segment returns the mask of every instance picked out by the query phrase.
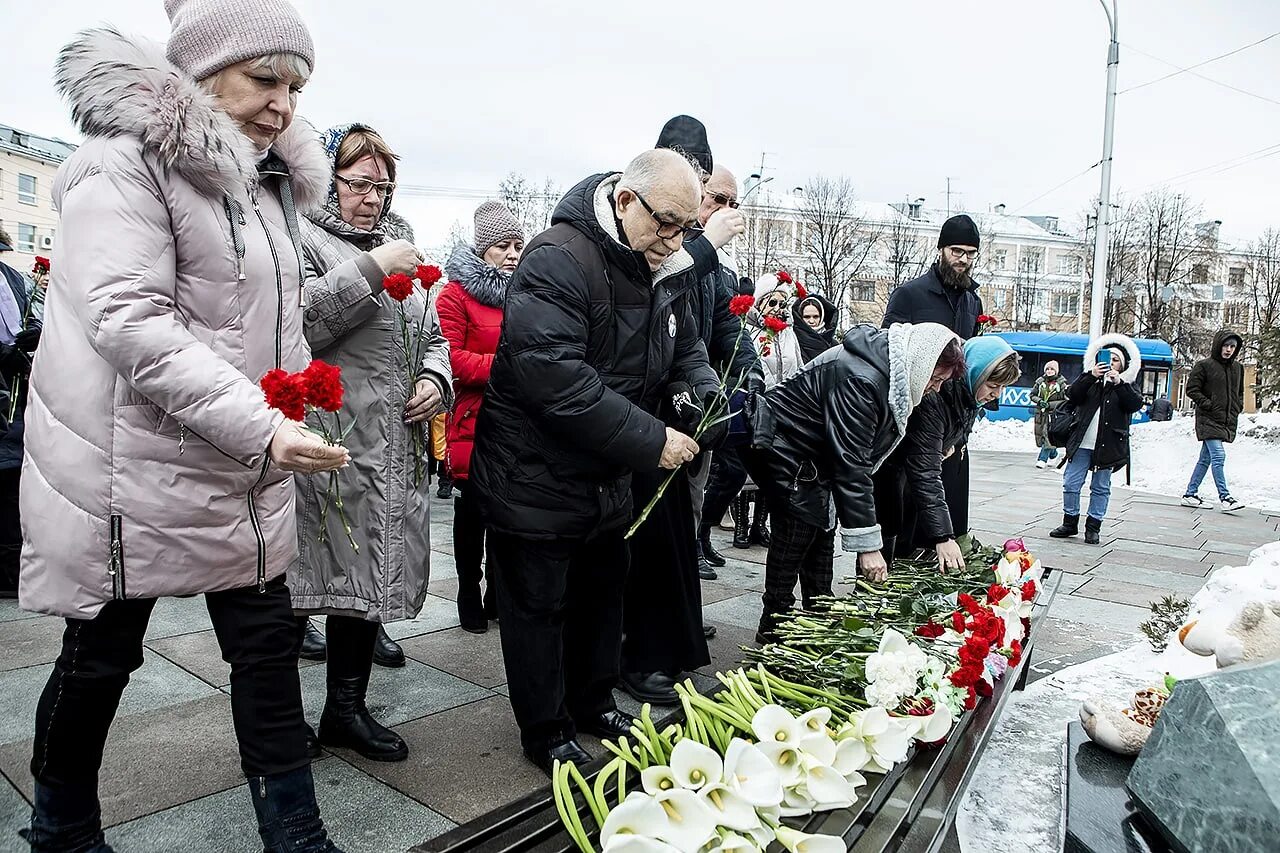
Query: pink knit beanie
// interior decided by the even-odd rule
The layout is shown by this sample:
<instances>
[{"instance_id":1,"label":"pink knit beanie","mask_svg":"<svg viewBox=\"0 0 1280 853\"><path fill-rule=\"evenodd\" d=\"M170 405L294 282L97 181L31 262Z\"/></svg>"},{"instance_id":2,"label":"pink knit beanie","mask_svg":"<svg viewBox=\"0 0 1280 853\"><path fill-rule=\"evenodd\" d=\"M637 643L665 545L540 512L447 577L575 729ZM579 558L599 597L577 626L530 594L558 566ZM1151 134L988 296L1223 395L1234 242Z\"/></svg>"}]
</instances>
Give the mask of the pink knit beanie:
<instances>
[{"instance_id":1,"label":"pink knit beanie","mask_svg":"<svg viewBox=\"0 0 1280 853\"><path fill-rule=\"evenodd\" d=\"M304 59L310 69L314 67L314 47L307 27L296 10L285 0L165 0L165 8L171 22L172 30L165 53L173 64L197 80L202 80L222 69L243 61L277 53L295 54Z\"/></svg>"}]
</instances>

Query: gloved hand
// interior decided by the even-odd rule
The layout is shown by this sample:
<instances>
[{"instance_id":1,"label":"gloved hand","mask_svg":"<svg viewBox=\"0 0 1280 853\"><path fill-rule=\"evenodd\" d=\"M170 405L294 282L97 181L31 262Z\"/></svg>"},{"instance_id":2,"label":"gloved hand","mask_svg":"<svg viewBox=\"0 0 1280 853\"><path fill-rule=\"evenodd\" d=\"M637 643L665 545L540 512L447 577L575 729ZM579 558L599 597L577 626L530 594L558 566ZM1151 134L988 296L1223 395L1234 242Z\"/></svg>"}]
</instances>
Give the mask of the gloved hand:
<instances>
[{"instance_id":1,"label":"gloved hand","mask_svg":"<svg viewBox=\"0 0 1280 853\"><path fill-rule=\"evenodd\" d=\"M41 335L41 328L33 328L25 329L17 333L15 337L15 344L23 351L28 354L34 353L39 343Z\"/></svg>"},{"instance_id":2,"label":"gloved hand","mask_svg":"<svg viewBox=\"0 0 1280 853\"><path fill-rule=\"evenodd\" d=\"M698 439L699 445L704 451L713 450L721 446L729 435L728 402L719 390L707 392L704 396L702 403L703 411L714 413L716 422L706 428Z\"/></svg>"},{"instance_id":3,"label":"gloved hand","mask_svg":"<svg viewBox=\"0 0 1280 853\"><path fill-rule=\"evenodd\" d=\"M674 382L669 384L666 390L667 402L670 408L671 414L668 425L693 438L705 412L690 386L687 382Z\"/></svg>"},{"instance_id":4,"label":"gloved hand","mask_svg":"<svg viewBox=\"0 0 1280 853\"><path fill-rule=\"evenodd\" d=\"M29 372L31 365L30 358L18 346L6 344L0 344L0 371L7 376L12 376Z\"/></svg>"}]
</instances>

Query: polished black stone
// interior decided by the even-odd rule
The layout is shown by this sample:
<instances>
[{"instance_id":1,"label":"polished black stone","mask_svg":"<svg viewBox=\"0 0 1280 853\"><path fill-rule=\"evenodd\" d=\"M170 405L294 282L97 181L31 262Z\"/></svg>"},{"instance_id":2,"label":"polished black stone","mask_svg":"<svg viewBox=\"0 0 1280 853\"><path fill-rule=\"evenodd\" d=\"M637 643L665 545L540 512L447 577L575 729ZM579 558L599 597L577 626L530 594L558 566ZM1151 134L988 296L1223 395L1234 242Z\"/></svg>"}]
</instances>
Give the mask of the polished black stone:
<instances>
[{"instance_id":1,"label":"polished black stone","mask_svg":"<svg viewBox=\"0 0 1280 853\"><path fill-rule=\"evenodd\" d=\"M1066 762L1066 829L1063 853L1162 853L1168 849L1158 835L1138 812L1124 785L1134 762L1133 758L1115 754L1093 743L1077 720L1068 724Z\"/></svg>"},{"instance_id":2,"label":"polished black stone","mask_svg":"<svg viewBox=\"0 0 1280 853\"><path fill-rule=\"evenodd\" d=\"M1176 851L1229 851L1233 853L1273 853L1280 848L1280 704L1280 660L1264 664L1233 667L1177 684L1127 781L1136 803Z\"/></svg>"}]
</instances>

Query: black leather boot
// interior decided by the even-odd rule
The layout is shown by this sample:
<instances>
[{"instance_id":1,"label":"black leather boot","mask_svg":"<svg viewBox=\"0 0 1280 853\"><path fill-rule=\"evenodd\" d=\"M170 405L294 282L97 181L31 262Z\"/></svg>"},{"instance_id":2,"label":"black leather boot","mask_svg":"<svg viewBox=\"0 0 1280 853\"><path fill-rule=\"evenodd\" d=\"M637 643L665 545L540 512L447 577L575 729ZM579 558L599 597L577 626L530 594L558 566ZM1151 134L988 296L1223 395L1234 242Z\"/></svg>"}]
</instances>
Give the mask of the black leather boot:
<instances>
[{"instance_id":1,"label":"black leather boot","mask_svg":"<svg viewBox=\"0 0 1280 853\"><path fill-rule=\"evenodd\" d=\"M740 493L734 501L735 509L734 516L735 524L733 542L733 548L746 549L751 547L750 538L750 528L749 497L744 493Z\"/></svg>"},{"instance_id":2,"label":"black leather boot","mask_svg":"<svg viewBox=\"0 0 1280 853\"><path fill-rule=\"evenodd\" d=\"M113 853L113 849L105 841L101 825L101 815L96 786L80 785L46 785L36 781L34 792L34 803L30 827L19 831L34 853Z\"/></svg>"},{"instance_id":3,"label":"black leather boot","mask_svg":"<svg viewBox=\"0 0 1280 853\"><path fill-rule=\"evenodd\" d=\"M325 635L319 631L309 618L304 617L300 619L302 631L301 649L299 655L302 659L314 661L325 661L327 654L327 645Z\"/></svg>"},{"instance_id":4,"label":"black leather boot","mask_svg":"<svg viewBox=\"0 0 1280 853\"><path fill-rule=\"evenodd\" d=\"M1054 538L1066 538L1078 535L1079 515L1068 515L1064 514L1062 525L1050 531L1049 535Z\"/></svg>"},{"instance_id":5,"label":"black leather boot","mask_svg":"<svg viewBox=\"0 0 1280 853\"><path fill-rule=\"evenodd\" d=\"M460 626L469 633L478 634L486 633L488 629L488 619L485 612L485 606L480 587L479 579L464 579L460 577L457 598L457 604Z\"/></svg>"},{"instance_id":6,"label":"black leather boot","mask_svg":"<svg viewBox=\"0 0 1280 853\"><path fill-rule=\"evenodd\" d=\"M695 550L697 561L697 567L698 575L701 580L715 580L718 576L715 570L708 562L702 550L702 546L700 541L695 539Z\"/></svg>"},{"instance_id":7,"label":"black leather boot","mask_svg":"<svg viewBox=\"0 0 1280 853\"><path fill-rule=\"evenodd\" d=\"M703 526L699 533L699 541L702 555L709 565L715 567L722 567L726 565L726 560L713 546L710 539L711 529L710 527Z\"/></svg>"},{"instance_id":8,"label":"black leather boot","mask_svg":"<svg viewBox=\"0 0 1280 853\"><path fill-rule=\"evenodd\" d=\"M375 641L373 657L373 662L381 667L394 668L404 667L406 659L403 650L400 645L390 638L387 634L384 626L379 625L378 633Z\"/></svg>"},{"instance_id":9,"label":"black leather boot","mask_svg":"<svg viewBox=\"0 0 1280 853\"><path fill-rule=\"evenodd\" d=\"M343 853L327 836L317 805L311 766L307 765L295 770L270 776L250 777L248 781L264 847L264 853Z\"/></svg>"},{"instance_id":10,"label":"black leather boot","mask_svg":"<svg viewBox=\"0 0 1280 853\"><path fill-rule=\"evenodd\" d=\"M350 748L367 758L377 761L401 761L408 757L408 746L395 732L380 724L369 712L365 703L372 662L372 648L378 625L351 617L330 617L330 653L327 671L327 697L318 730L318 741L326 747Z\"/></svg>"},{"instance_id":11,"label":"black leather boot","mask_svg":"<svg viewBox=\"0 0 1280 853\"><path fill-rule=\"evenodd\" d=\"M1100 545L1100 534L1101 520L1090 517L1086 517L1085 532L1085 544Z\"/></svg>"},{"instance_id":12,"label":"black leather boot","mask_svg":"<svg viewBox=\"0 0 1280 853\"><path fill-rule=\"evenodd\" d=\"M768 510L762 494L757 491L755 512L750 531L749 540L752 545L758 545L768 548L771 542L771 537L767 525Z\"/></svg>"}]
</instances>

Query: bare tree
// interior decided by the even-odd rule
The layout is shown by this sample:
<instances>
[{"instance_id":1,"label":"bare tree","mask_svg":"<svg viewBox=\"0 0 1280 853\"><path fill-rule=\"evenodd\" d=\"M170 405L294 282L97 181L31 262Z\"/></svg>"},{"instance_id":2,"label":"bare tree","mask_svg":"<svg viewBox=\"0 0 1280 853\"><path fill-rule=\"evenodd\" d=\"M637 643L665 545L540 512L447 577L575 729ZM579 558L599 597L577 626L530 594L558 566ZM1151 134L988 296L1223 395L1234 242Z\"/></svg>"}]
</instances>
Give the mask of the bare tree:
<instances>
[{"instance_id":1,"label":"bare tree","mask_svg":"<svg viewBox=\"0 0 1280 853\"><path fill-rule=\"evenodd\" d=\"M1249 259L1245 272L1247 279L1246 289L1249 318L1246 350L1251 352L1257 363L1257 393L1265 409L1272 406L1271 401L1280 395L1280 230L1272 228L1266 231L1247 247Z\"/></svg>"},{"instance_id":2,"label":"bare tree","mask_svg":"<svg viewBox=\"0 0 1280 853\"><path fill-rule=\"evenodd\" d=\"M748 203L741 208L746 223L746 234L738 240L736 256L739 266L739 274L754 279L766 272L772 272L786 266L786 257L791 255L792 229L791 223L782 218L784 212L768 206Z\"/></svg>"},{"instance_id":3,"label":"bare tree","mask_svg":"<svg viewBox=\"0 0 1280 853\"><path fill-rule=\"evenodd\" d=\"M890 290L925 273L931 264L936 254L927 238L920 235L918 227L906 216L899 214L880 227L880 241L889 276Z\"/></svg>"},{"instance_id":4,"label":"bare tree","mask_svg":"<svg viewBox=\"0 0 1280 853\"><path fill-rule=\"evenodd\" d=\"M500 199L523 224L527 237L532 237L549 227L552 213L562 194L559 188L548 176L539 187L521 173L511 172L499 183L498 194Z\"/></svg>"},{"instance_id":5,"label":"bare tree","mask_svg":"<svg viewBox=\"0 0 1280 853\"><path fill-rule=\"evenodd\" d=\"M808 182L797 214L800 228L799 244L809 276L808 284L844 310L848 305L849 289L854 280L867 275L875 261L880 238L878 227L861 216L853 183L847 178L816 177Z\"/></svg>"}]
</instances>

